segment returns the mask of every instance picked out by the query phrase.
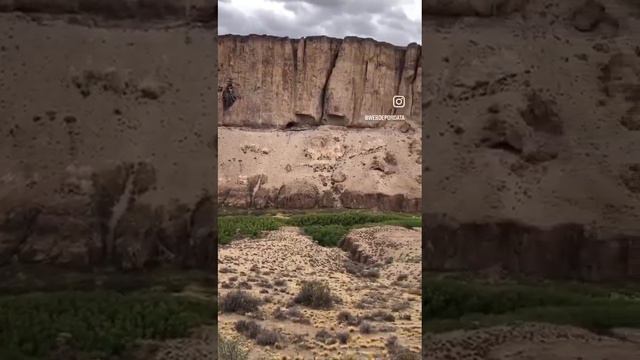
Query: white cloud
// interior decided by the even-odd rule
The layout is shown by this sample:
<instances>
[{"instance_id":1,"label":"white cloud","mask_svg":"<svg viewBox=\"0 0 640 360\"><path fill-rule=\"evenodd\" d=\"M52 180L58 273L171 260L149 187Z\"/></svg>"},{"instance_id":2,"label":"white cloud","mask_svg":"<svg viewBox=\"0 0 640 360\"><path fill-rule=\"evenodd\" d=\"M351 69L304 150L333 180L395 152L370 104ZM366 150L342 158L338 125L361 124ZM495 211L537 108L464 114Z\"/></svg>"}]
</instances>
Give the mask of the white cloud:
<instances>
[{"instance_id":1,"label":"white cloud","mask_svg":"<svg viewBox=\"0 0 640 360\"><path fill-rule=\"evenodd\" d=\"M406 45L411 42L421 43L421 1L415 0L225 0L219 2L219 34L264 34L296 38L305 36L322 35L341 38L347 36L369 37L399 45Z\"/></svg>"}]
</instances>

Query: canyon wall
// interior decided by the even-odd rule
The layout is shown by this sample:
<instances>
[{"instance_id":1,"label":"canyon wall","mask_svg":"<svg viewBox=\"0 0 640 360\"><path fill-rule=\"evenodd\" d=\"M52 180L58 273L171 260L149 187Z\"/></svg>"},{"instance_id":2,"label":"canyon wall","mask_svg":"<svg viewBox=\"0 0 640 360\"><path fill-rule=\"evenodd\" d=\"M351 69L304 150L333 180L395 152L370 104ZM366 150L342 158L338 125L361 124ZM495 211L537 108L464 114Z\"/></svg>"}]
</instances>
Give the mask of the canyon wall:
<instances>
[{"instance_id":1,"label":"canyon wall","mask_svg":"<svg viewBox=\"0 0 640 360\"><path fill-rule=\"evenodd\" d=\"M316 126L325 124L352 127L376 127L399 123L380 121L365 121L364 115L391 114L405 115L406 121L419 125L421 118L421 76L422 72L421 47L416 44L400 47L370 39L351 37L340 39L324 37L311 37L295 39L253 35L246 36L224 35L218 37L218 116L220 126L242 126L254 128L287 128L303 126ZM405 97L405 108L393 108L393 98L397 95Z\"/></svg>"},{"instance_id":2,"label":"canyon wall","mask_svg":"<svg viewBox=\"0 0 640 360\"><path fill-rule=\"evenodd\" d=\"M414 212L421 211L421 47L415 44L402 48L370 39L313 37L294 39L252 35L248 36L225 35L218 38L218 105L219 131L218 203L225 208L333 209L338 208ZM367 115L404 115L405 120L365 121ZM405 96L405 107L395 109L392 100L395 95Z\"/></svg>"},{"instance_id":3,"label":"canyon wall","mask_svg":"<svg viewBox=\"0 0 640 360\"><path fill-rule=\"evenodd\" d=\"M177 24L173 16L177 7L144 14L148 20L129 19L129 12L114 16L113 11L126 9L117 4L152 6L150 1L105 2L95 1L17 1L0 1L4 10L14 7L31 13L9 12L0 14L0 203L0 266L15 264L46 264L78 269L103 267L133 270L161 265L208 268L214 264L215 244L215 131L215 32L198 19L185 19ZM51 8L71 3L98 6L89 12Z\"/></svg>"},{"instance_id":4,"label":"canyon wall","mask_svg":"<svg viewBox=\"0 0 640 360\"><path fill-rule=\"evenodd\" d=\"M592 280L639 279L640 275L640 40L640 5L635 1L615 0L604 2L578 0L558 1L528 0L458 1L446 2L433 0L425 3L423 37L430 44L424 60L424 145L423 174L426 220L424 265L429 270L476 270L496 268L523 274Z\"/></svg>"}]
</instances>

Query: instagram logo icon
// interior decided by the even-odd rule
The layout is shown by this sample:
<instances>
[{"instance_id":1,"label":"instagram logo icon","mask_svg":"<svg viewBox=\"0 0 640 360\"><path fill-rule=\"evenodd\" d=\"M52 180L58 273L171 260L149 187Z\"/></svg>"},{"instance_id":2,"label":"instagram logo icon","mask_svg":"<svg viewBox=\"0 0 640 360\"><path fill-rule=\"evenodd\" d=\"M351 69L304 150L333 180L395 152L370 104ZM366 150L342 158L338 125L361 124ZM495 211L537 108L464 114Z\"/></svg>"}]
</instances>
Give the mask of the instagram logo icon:
<instances>
[{"instance_id":1,"label":"instagram logo icon","mask_svg":"<svg viewBox=\"0 0 640 360\"><path fill-rule=\"evenodd\" d=\"M397 95L393 97L393 107L396 108L404 108L405 106L405 98L406 97Z\"/></svg>"}]
</instances>

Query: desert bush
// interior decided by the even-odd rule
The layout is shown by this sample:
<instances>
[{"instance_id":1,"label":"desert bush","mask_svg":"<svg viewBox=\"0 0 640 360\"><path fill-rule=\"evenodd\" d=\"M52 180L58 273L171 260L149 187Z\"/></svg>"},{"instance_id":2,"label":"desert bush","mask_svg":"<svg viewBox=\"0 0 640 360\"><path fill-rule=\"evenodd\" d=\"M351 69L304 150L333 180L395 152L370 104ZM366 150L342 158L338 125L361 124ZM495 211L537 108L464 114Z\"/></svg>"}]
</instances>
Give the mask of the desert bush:
<instances>
[{"instance_id":1,"label":"desert bush","mask_svg":"<svg viewBox=\"0 0 640 360\"><path fill-rule=\"evenodd\" d=\"M410 307L410 303L407 301L401 301L399 302L395 302L395 303L391 305L391 308L392 312L397 312L408 309Z\"/></svg>"},{"instance_id":2,"label":"desert bush","mask_svg":"<svg viewBox=\"0 0 640 360\"><path fill-rule=\"evenodd\" d=\"M252 320L246 321L248 320L240 320L235 323L234 327L237 332L243 335L248 338L252 339L256 339L261 329L260 325L256 322Z\"/></svg>"},{"instance_id":3,"label":"desert bush","mask_svg":"<svg viewBox=\"0 0 640 360\"><path fill-rule=\"evenodd\" d=\"M330 332L325 329L322 329L316 333L315 338L318 341L325 344L332 344L336 341L334 337Z\"/></svg>"},{"instance_id":4,"label":"desert bush","mask_svg":"<svg viewBox=\"0 0 640 360\"><path fill-rule=\"evenodd\" d=\"M355 316L349 312L347 311L342 311L337 315L337 319L338 323L345 323L351 326L356 326L360 324L361 320L361 319Z\"/></svg>"},{"instance_id":5,"label":"desert bush","mask_svg":"<svg viewBox=\"0 0 640 360\"><path fill-rule=\"evenodd\" d=\"M395 318L392 314L387 312L383 310L379 310L369 313L362 317L366 320L377 321L383 321L394 322Z\"/></svg>"},{"instance_id":6,"label":"desert bush","mask_svg":"<svg viewBox=\"0 0 640 360\"><path fill-rule=\"evenodd\" d=\"M321 309L332 308L334 300L329 287L326 283L319 281L307 281L302 284L300 292L295 296L294 301L295 303L300 304L317 309Z\"/></svg>"},{"instance_id":7,"label":"desert bush","mask_svg":"<svg viewBox=\"0 0 640 360\"><path fill-rule=\"evenodd\" d=\"M361 276L367 278L376 279L380 277L380 270L377 268L366 268L368 269L363 269L360 273Z\"/></svg>"},{"instance_id":8,"label":"desert bush","mask_svg":"<svg viewBox=\"0 0 640 360\"><path fill-rule=\"evenodd\" d=\"M256 322L252 320L238 320L234 326L237 332L241 334L250 339L253 339L258 345L265 346L275 345L277 343L281 341L281 335L276 331L265 328Z\"/></svg>"},{"instance_id":9,"label":"desert bush","mask_svg":"<svg viewBox=\"0 0 640 360\"><path fill-rule=\"evenodd\" d=\"M249 353L238 341L233 339L229 340L221 337L218 342L218 355L219 359L230 360L247 360Z\"/></svg>"},{"instance_id":10,"label":"desert bush","mask_svg":"<svg viewBox=\"0 0 640 360\"><path fill-rule=\"evenodd\" d=\"M336 337L341 344L347 344L348 340L349 340L350 336L349 332L343 331L345 332L338 332L336 333Z\"/></svg>"},{"instance_id":11,"label":"desert bush","mask_svg":"<svg viewBox=\"0 0 640 360\"><path fill-rule=\"evenodd\" d=\"M359 327L359 329L360 333L365 334L370 334L374 332L375 331L374 327L371 323L367 321L362 321Z\"/></svg>"},{"instance_id":12,"label":"desert bush","mask_svg":"<svg viewBox=\"0 0 640 360\"><path fill-rule=\"evenodd\" d=\"M260 299L256 298L248 292L241 290L234 290L220 297L219 303L219 307L222 312L244 314L253 312L259 309L261 303Z\"/></svg>"},{"instance_id":13,"label":"desert bush","mask_svg":"<svg viewBox=\"0 0 640 360\"><path fill-rule=\"evenodd\" d=\"M256 344L263 346L272 346L281 341L281 335L276 331L270 329L262 328L260 332L256 338Z\"/></svg>"},{"instance_id":14,"label":"desert bush","mask_svg":"<svg viewBox=\"0 0 640 360\"><path fill-rule=\"evenodd\" d=\"M275 279L273 283L274 286L279 287L283 287L287 285L287 284L286 280L282 279Z\"/></svg>"},{"instance_id":15,"label":"desert bush","mask_svg":"<svg viewBox=\"0 0 640 360\"><path fill-rule=\"evenodd\" d=\"M419 354L411 351L407 348L401 345L398 341L397 336L392 336L386 340L386 346L391 359L394 360L419 360L420 358Z\"/></svg>"}]
</instances>

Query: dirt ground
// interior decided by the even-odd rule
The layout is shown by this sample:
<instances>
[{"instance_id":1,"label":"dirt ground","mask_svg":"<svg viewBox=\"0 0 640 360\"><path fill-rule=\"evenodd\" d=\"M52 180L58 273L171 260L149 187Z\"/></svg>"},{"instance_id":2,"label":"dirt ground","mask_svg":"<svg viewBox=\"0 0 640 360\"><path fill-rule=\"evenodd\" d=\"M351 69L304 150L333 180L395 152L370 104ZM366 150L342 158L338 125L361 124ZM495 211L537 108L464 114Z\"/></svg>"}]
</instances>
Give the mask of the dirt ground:
<instances>
[{"instance_id":1,"label":"dirt ground","mask_svg":"<svg viewBox=\"0 0 640 360\"><path fill-rule=\"evenodd\" d=\"M458 331L435 335L428 335L425 340L422 359L435 360L453 359L460 360L478 360L482 359L501 360L562 360L566 359L599 360L613 359L626 360L638 359L640 348L639 334L638 330L625 329L614 329L609 336L598 335L583 329L569 326L560 326L547 324L530 323L512 326L504 326L468 331Z\"/></svg>"},{"instance_id":2,"label":"dirt ground","mask_svg":"<svg viewBox=\"0 0 640 360\"><path fill-rule=\"evenodd\" d=\"M371 209L375 207L385 210L398 211L408 210L419 212L419 200L421 196L421 178L420 169L421 153L420 130L408 127L403 131L396 129L350 129L339 126L322 126L304 131L289 131L222 127L218 129L219 152L218 183L218 199L221 206L245 208L250 207L310 208L317 207L337 208L351 206ZM383 201L394 196L400 196L404 199L398 206ZM362 198L354 199L346 195L353 193L363 194ZM303 196L305 201L290 201L297 194Z\"/></svg>"},{"instance_id":3,"label":"dirt ground","mask_svg":"<svg viewBox=\"0 0 640 360\"><path fill-rule=\"evenodd\" d=\"M349 355L359 359L388 358L386 343L390 337L395 336L398 344L419 354L421 346L421 266L419 254L421 239L420 230L386 226L353 230L347 237L350 245L343 245L344 249L321 247L297 228L288 227L268 233L257 239L237 240L226 246L219 247L218 259L219 265L219 294L221 299L231 291L242 289L260 298L263 302L257 311L244 315L220 313L218 319L220 336L241 339L250 349L250 359L272 358L277 359L331 359ZM336 299L334 306L329 309L313 309L293 303L293 299L299 291L302 281L319 280L326 282ZM236 321L254 319L264 327L279 331L285 340L273 347L259 346L238 334L234 328ZM346 344L330 340L339 331L349 334ZM351 314L354 319L344 322L338 321L338 315L345 312ZM368 323L369 331L362 332L363 322ZM366 318L369 314L369 320L355 321L357 317ZM323 338L321 330L326 330L330 335ZM385 252L380 249L391 249Z\"/></svg>"}]
</instances>

